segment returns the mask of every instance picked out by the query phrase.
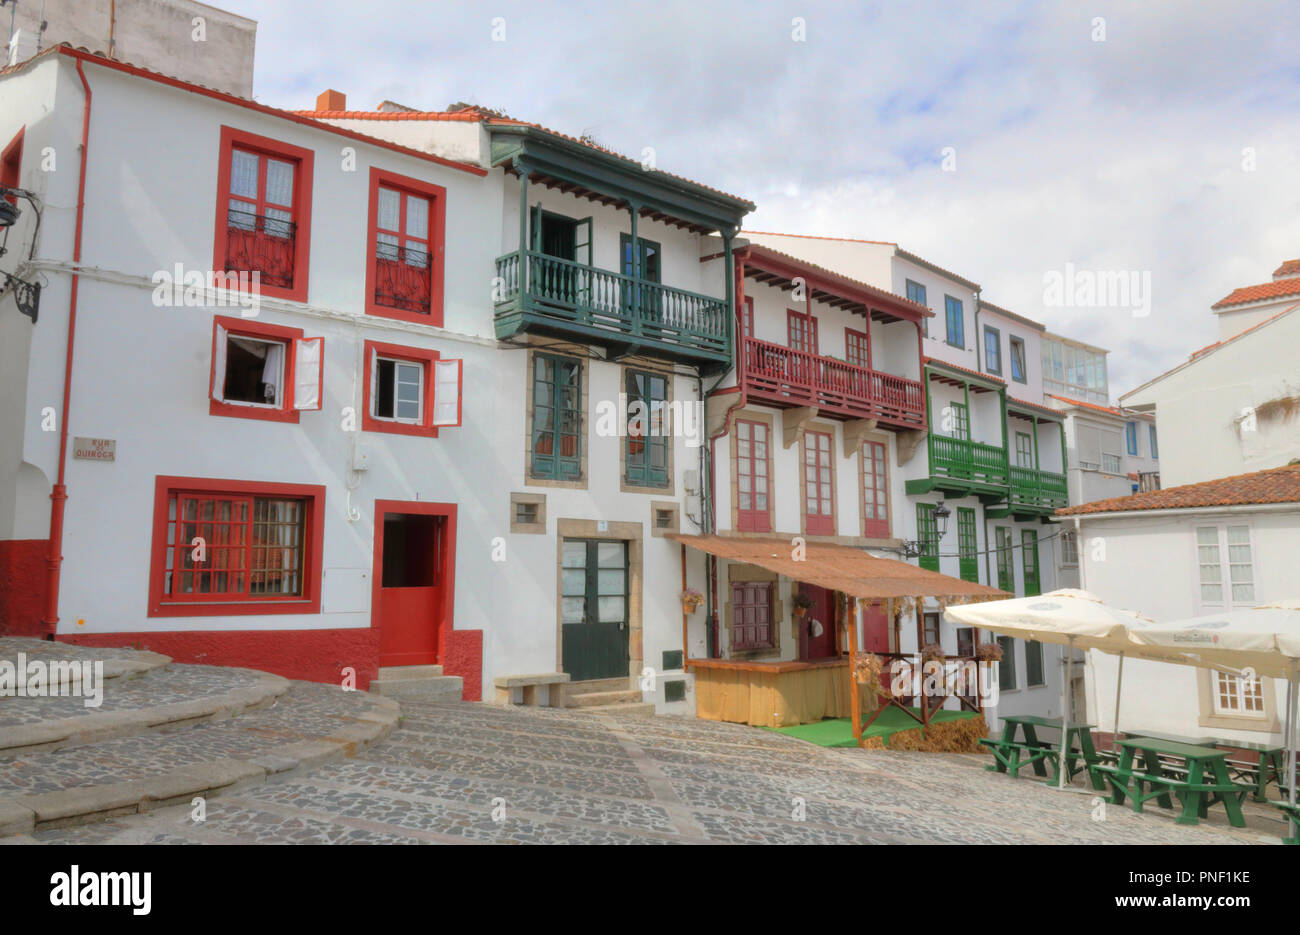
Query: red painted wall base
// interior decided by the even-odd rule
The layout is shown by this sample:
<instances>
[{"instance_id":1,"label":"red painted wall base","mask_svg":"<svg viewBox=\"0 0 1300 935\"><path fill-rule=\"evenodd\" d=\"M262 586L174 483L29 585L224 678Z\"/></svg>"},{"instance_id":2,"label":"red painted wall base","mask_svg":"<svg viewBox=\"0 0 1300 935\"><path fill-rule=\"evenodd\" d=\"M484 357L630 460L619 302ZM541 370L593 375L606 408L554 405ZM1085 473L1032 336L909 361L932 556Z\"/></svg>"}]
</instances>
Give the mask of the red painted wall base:
<instances>
[{"instance_id":1,"label":"red painted wall base","mask_svg":"<svg viewBox=\"0 0 1300 935\"><path fill-rule=\"evenodd\" d=\"M46 602L46 565L48 540L32 539L28 540L0 540L0 635L17 636L44 636L42 618Z\"/></svg>"},{"instance_id":2,"label":"red painted wall base","mask_svg":"<svg viewBox=\"0 0 1300 935\"><path fill-rule=\"evenodd\" d=\"M248 631L185 631L58 634L57 640L80 645L104 647L125 647L153 651L172 657L176 662L250 668L270 672L287 678L341 685L344 666L356 669L356 689L367 690L378 669L379 632L375 628L355 629ZM463 700L480 701L482 697L482 630L447 630L443 632L444 647L442 662L445 674L463 678Z\"/></svg>"},{"instance_id":3,"label":"red painted wall base","mask_svg":"<svg viewBox=\"0 0 1300 935\"><path fill-rule=\"evenodd\" d=\"M377 672L378 631L368 628L353 629L250 631L186 631L59 634L57 640L80 645L106 647L126 647L157 652L172 657L176 662L250 668L270 672L286 678L341 685L345 666L356 669L356 689L366 691Z\"/></svg>"}]
</instances>

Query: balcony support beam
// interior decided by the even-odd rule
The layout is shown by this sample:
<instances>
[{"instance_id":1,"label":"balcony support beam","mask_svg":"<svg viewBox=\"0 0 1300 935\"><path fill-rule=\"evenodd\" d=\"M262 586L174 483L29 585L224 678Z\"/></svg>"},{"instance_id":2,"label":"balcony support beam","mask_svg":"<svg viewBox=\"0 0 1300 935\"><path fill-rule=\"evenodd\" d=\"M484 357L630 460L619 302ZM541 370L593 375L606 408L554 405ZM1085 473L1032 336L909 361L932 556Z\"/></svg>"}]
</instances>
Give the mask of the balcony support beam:
<instances>
[{"instance_id":1,"label":"balcony support beam","mask_svg":"<svg viewBox=\"0 0 1300 935\"><path fill-rule=\"evenodd\" d=\"M848 458L860 451L864 441L869 433L874 432L878 425L878 419L856 419L845 422L843 428L843 441L844 457Z\"/></svg>"},{"instance_id":2,"label":"balcony support beam","mask_svg":"<svg viewBox=\"0 0 1300 935\"><path fill-rule=\"evenodd\" d=\"M819 408L810 406L788 409L783 414L783 432L784 448L789 449L802 440L806 425L817 417Z\"/></svg>"},{"instance_id":3,"label":"balcony support beam","mask_svg":"<svg viewBox=\"0 0 1300 935\"><path fill-rule=\"evenodd\" d=\"M897 465L901 467L911 460L920 444L928 437L929 432L925 428L896 432L897 444L896 458Z\"/></svg>"}]
</instances>

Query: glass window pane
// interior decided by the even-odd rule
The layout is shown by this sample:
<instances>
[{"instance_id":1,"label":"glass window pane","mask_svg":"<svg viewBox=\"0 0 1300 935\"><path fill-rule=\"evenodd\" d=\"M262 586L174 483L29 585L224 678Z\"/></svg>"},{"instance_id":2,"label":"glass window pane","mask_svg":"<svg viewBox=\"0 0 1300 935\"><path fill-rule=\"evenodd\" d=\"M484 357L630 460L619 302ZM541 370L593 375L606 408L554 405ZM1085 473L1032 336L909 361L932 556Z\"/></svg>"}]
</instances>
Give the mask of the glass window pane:
<instances>
[{"instance_id":1,"label":"glass window pane","mask_svg":"<svg viewBox=\"0 0 1300 935\"><path fill-rule=\"evenodd\" d=\"M271 204L289 206L293 204L293 179L294 167L292 163L269 158L266 160L267 166L266 201Z\"/></svg>"},{"instance_id":2,"label":"glass window pane","mask_svg":"<svg viewBox=\"0 0 1300 935\"><path fill-rule=\"evenodd\" d=\"M566 597L562 599L562 622L568 624L575 624L582 623L584 615L585 599L581 597Z\"/></svg>"},{"instance_id":3,"label":"glass window pane","mask_svg":"<svg viewBox=\"0 0 1300 935\"><path fill-rule=\"evenodd\" d=\"M406 195L407 206L406 235L421 239L427 239L428 233L428 220L429 206L427 199Z\"/></svg>"},{"instance_id":4,"label":"glass window pane","mask_svg":"<svg viewBox=\"0 0 1300 935\"><path fill-rule=\"evenodd\" d=\"M586 568L586 542L579 540L565 540L562 545L562 568Z\"/></svg>"},{"instance_id":5,"label":"glass window pane","mask_svg":"<svg viewBox=\"0 0 1300 935\"><path fill-rule=\"evenodd\" d=\"M585 585L586 577L584 569L576 569L564 568L562 572L562 596L581 596L585 594Z\"/></svg>"},{"instance_id":6,"label":"glass window pane","mask_svg":"<svg viewBox=\"0 0 1300 935\"><path fill-rule=\"evenodd\" d=\"M400 222L400 194L395 190L381 187L378 192L377 205L377 226L384 230L397 232Z\"/></svg>"},{"instance_id":7,"label":"glass window pane","mask_svg":"<svg viewBox=\"0 0 1300 935\"><path fill-rule=\"evenodd\" d=\"M624 620L626 601L623 596L615 596L611 597L598 597L598 613L599 621L605 623L618 623Z\"/></svg>"},{"instance_id":8,"label":"glass window pane","mask_svg":"<svg viewBox=\"0 0 1300 935\"><path fill-rule=\"evenodd\" d=\"M626 593L625 580L625 574L623 570L601 569L598 573L598 594L603 596L614 595L622 595Z\"/></svg>"},{"instance_id":9,"label":"glass window pane","mask_svg":"<svg viewBox=\"0 0 1300 935\"><path fill-rule=\"evenodd\" d=\"M258 171L258 159L256 155L238 150L232 150L232 167L230 183L230 194L249 199L256 199L257 195Z\"/></svg>"},{"instance_id":10,"label":"glass window pane","mask_svg":"<svg viewBox=\"0 0 1300 935\"><path fill-rule=\"evenodd\" d=\"M600 542L597 547L599 568L623 568L625 564L625 550L622 542Z\"/></svg>"}]
</instances>

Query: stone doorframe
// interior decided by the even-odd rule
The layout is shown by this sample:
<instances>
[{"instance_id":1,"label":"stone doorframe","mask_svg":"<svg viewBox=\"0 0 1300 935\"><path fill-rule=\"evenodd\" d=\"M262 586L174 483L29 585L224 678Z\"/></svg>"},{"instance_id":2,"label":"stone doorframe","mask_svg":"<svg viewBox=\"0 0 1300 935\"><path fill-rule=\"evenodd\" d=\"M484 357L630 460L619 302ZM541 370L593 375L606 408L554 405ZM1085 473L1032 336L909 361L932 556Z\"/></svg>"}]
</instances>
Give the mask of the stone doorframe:
<instances>
[{"instance_id":1,"label":"stone doorframe","mask_svg":"<svg viewBox=\"0 0 1300 935\"><path fill-rule=\"evenodd\" d=\"M563 603L560 597L562 590L563 541L567 538L618 541L627 541L628 555L628 627L629 677L639 677L643 666L642 615L643 557L643 524L630 522L607 522L605 532L598 531L598 521L560 518L557 522L556 553L556 627L555 632L556 672L563 672Z\"/></svg>"}]
</instances>

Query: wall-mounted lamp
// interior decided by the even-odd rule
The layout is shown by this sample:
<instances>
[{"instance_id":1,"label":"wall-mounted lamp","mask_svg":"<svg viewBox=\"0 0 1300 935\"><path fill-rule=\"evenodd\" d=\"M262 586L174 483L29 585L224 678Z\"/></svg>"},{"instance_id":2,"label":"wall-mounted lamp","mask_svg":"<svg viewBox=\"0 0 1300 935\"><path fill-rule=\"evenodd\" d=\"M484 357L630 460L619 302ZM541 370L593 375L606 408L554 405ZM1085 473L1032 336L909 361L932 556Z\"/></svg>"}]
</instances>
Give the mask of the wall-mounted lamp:
<instances>
[{"instance_id":1,"label":"wall-mounted lamp","mask_svg":"<svg viewBox=\"0 0 1300 935\"><path fill-rule=\"evenodd\" d=\"M32 320L33 324L37 321L41 288L40 284L26 281L0 269L0 276L5 286L12 286L16 303L19 311ZM7 243L9 229L13 226L21 215L21 210L14 199L21 197L28 201L36 212L37 224L39 230L40 212L34 197L31 193L24 190L0 186L0 229L4 229L4 243ZM7 252L7 247L0 243L0 257ZM35 241L36 231L33 231L33 248Z\"/></svg>"}]
</instances>

